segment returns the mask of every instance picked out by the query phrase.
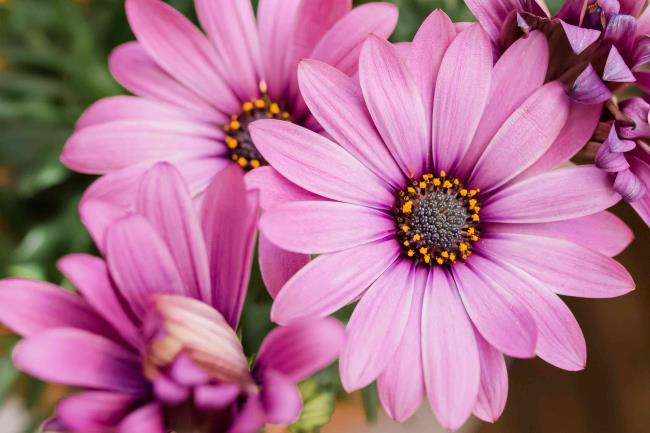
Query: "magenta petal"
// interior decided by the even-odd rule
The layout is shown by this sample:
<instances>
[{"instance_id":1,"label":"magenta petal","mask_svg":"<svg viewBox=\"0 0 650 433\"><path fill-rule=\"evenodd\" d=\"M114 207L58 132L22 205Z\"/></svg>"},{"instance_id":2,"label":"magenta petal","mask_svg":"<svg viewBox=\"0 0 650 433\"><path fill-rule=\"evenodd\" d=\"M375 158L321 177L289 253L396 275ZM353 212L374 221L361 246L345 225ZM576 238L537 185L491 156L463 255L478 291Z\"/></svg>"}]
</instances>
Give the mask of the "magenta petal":
<instances>
[{"instance_id":1,"label":"magenta petal","mask_svg":"<svg viewBox=\"0 0 650 433\"><path fill-rule=\"evenodd\" d=\"M241 100L248 100L258 94L258 85L262 74L260 45L254 13L251 2L247 0L196 0L195 4L197 15L202 26L212 42L218 55L217 59L220 66L220 71L227 80L228 84Z\"/></svg>"},{"instance_id":2,"label":"magenta petal","mask_svg":"<svg viewBox=\"0 0 650 433\"><path fill-rule=\"evenodd\" d=\"M560 133L555 141L541 158L540 158L520 176L527 177L554 169L560 166L581 150L591 137L597 126L602 110L602 104L583 104L575 101L571 101L569 116L563 129Z\"/></svg>"},{"instance_id":3,"label":"magenta petal","mask_svg":"<svg viewBox=\"0 0 650 433\"><path fill-rule=\"evenodd\" d=\"M147 171L141 180L137 202L137 212L144 216L166 244L177 266L184 284L190 296L208 301L211 299L210 286L210 274L207 255L200 224L187 186L183 178L174 166L168 163L159 163Z\"/></svg>"},{"instance_id":4,"label":"magenta petal","mask_svg":"<svg viewBox=\"0 0 650 433\"><path fill-rule=\"evenodd\" d=\"M538 356L550 363L565 370L574 371L583 369L586 362L586 346L584 337L576 320L568 308L561 299L541 283L530 275L510 265L496 262L495 259L486 260L479 256L473 259L482 261L481 267L488 276L496 281L527 305L537 324L538 336L536 352Z\"/></svg>"},{"instance_id":5,"label":"magenta petal","mask_svg":"<svg viewBox=\"0 0 650 433\"><path fill-rule=\"evenodd\" d=\"M618 51L616 47L612 46L608 55L603 74L603 78L605 81L618 82L634 82L635 78Z\"/></svg>"},{"instance_id":6,"label":"magenta petal","mask_svg":"<svg viewBox=\"0 0 650 433\"><path fill-rule=\"evenodd\" d=\"M278 323L285 324L298 317L326 316L351 303L369 287L399 256L399 246L393 238L388 240L375 242L336 253L326 254L320 256L305 266L292 277L282 289L276 298L271 313L272 320Z\"/></svg>"},{"instance_id":7,"label":"magenta petal","mask_svg":"<svg viewBox=\"0 0 650 433\"><path fill-rule=\"evenodd\" d=\"M239 167L232 165L217 174L206 191L201 212L201 221L208 254L211 273L211 288L212 292L206 302L211 302L223 315L226 320L233 328L237 328L248 286L259 210L257 193L248 193L245 188L243 172Z\"/></svg>"},{"instance_id":8,"label":"magenta petal","mask_svg":"<svg viewBox=\"0 0 650 433\"><path fill-rule=\"evenodd\" d=\"M167 247L147 221L140 216L133 215L120 220L109 228L106 238L106 253L107 261L111 274L123 297L127 300L137 317L144 317L153 295L165 293L174 294L186 294L187 292L175 263Z\"/></svg>"},{"instance_id":9,"label":"magenta petal","mask_svg":"<svg viewBox=\"0 0 650 433\"><path fill-rule=\"evenodd\" d=\"M632 278L623 266L611 258L568 241L538 236L507 234L503 233L496 237L484 238L480 243L480 249L490 253L491 257L502 258L512 265L530 274L543 283L549 290L562 295L593 298L606 298L620 296L634 289L635 284Z\"/></svg>"},{"instance_id":10,"label":"magenta petal","mask_svg":"<svg viewBox=\"0 0 650 433\"><path fill-rule=\"evenodd\" d=\"M610 134L608 140L600 146L596 154L594 162L597 167L608 172L613 173L621 172L628 169L630 166L623 152L612 152L608 141L611 141L613 134L618 141L618 137L616 136L615 127L611 127Z\"/></svg>"},{"instance_id":11,"label":"magenta petal","mask_svg":"<svg viewBox=\"0 0 650 433\"><path fill-rule=\"evenodd\" d=\"M298 77L302 94L313 115L332 138L337 143L374 172L378 177L383 178L392 186L402 188L404 180L404 175L388 150L377 131L368 112L358 82L334 68L323 63L311 60L304 60L300 65L298 72Z\"/></svg>"},{"instance_id":12,"label":"magenta petal","mask_svg":"<svg viewBox=\"0 0 650 433\"><path fill-rule=\"evenodd\" d=\"M141 336L132 319L126 312L118 296L108 271L106 263L100 258L85 254L72 254L63 257L57 262L57 266L67 279L69 279L82 295L85 301L91 306L125 338L133 347L138 347L141 341ZM61 317L77 318L81 316L77 313L69 313Z\"/></svg>"},{"instance_id":13,"label":"magenta petal","mask_svg":"<svg viewBox=\"0 0 650 433\"><path fill-rule=\"evenodd\" d=\"M474 415L486 422L495 422L501 415L506 405L508 390L508 380L506 364L503 355L497 350L483 339L480 334L476 333L476 338L479 351L481 373L481 379L479 391L476 404L473 410Z\"/></svg>"},{"instance_id":14,"label":"magenta petal","mask_svg":"<svg viewBox=\"0 0 650 433\"><path fill-rule=\"evenodd\" d=\"M639 158L633 156L630 160L632 169L643 182L646 186L646 190L650 189L650 164ZM644 196L637 200L631 203L632 207L636 210L649 227L650 225L650 193L646 192Z\"/></svg>"},{"instance_id":15,"label":"magenta petal","mask_svg":"<svg viewBox=\"0 0 650 433\"><path fill-rule=\"evenodd\" d=\"M116 433L133 433L137 432L158 433L165 433L167 430L164 425L163 417L161 409L157 404L149 404L138 409L125 418L119 426Z\"/></svg>"},{"instance_id":16,"label":"magenta petal","mask_svg":"<svg viewBox=\"0 0 650 433\"><path fill-rule=\"evenodd\" d=\"M288 122L276 120L258 120L249 127L255 144L265 158L285 178L312 192L334 200L386 209L394 206L394 196L382 180L344 149L326 138L306 129Z\"/></svg>"},{"instance_id":17,"label":"magenta petal","mask_svg":"<svg viewBox=\"0 0 650 433\"><path fill-rule=\"evenodd\" d=\"M260 208L266 210L284 203L295 201L303 201L325 199L300 187L286 179L281 175L272 166L264 166L248 172L245 176L246 189L259 191Z\"/></svg>"},{"instance_id":18,"label":"magenta petal","mask_svg":"<svg viewBox=\"0 0 650 433\"><path fill-rule=\"evenodd\" d=\"M403 337L409 316L416 283L415 269L409 261L399 260L379 277L362 297L351 317L347 327L348 339L340 358L340 374L344 389L349 392L363 388L375 380L390 362Z\"/></svg>"},{"instance_id":19,"label":"magenta petal","mask_svg":"<svg viewBox=\"0 0 650 433\"><path fill-rule=\"evenodd\" d=\"M204 385L195 389L194 396L194 400L199 407L205 410L220 410L225 408L229 405L233 403L240 393L240 387L235 384L222 384L218 385Z\"/></svg>"},{"instance_id":20,"label":"magenta petal","mask_svg":"<svg viewBox=\"0 0 650 433\"><path fill-rule=\"evenodd\" d=\"M647 191L646 186L639 177L630 170L628 169L618 172L613 186L618 193L622 195L623 199L628 202L633 202L646 195Z\"/></svg>"},{"instance_id":21,"label":"magenta petal","mask_svg":"<svg viewBox=\"0 0 650 433\"><path fill-rule=\"evenodd\" d=\"M431 126L435 86L440 66L444 55L450 43L456 36L456 31L449 17L441 10L436 10L427 17L418 30L415 36L406 56L406 63L409 70L413 72L413 76L420 91L427 121L427 131L431 131ZM427 149L427 161L430 161L430 153L431 149Z\"/></svg>"},{"instance_id":22,"label":"magenta petal","mask_svg":"<svg viewBox=\"0 0 650 433\"><path fill-rule=\"evenodd\" d=\"M540 32L534 31L526 38L519 39L503 53L495 65L492 74L490 95L484 113L477 128L476 133L469 148L460 163L459 176L470 173L488 145L490 141L508 118L531 94L543 84L549 60L548 44L544 35Z\"/></svg>"},{"instance_id":23,"label":"magenta petal","mask_svg":"<svg viewBox=\"0 0 650 433\"><path fill-rule=\"evenodd\" d=\"M451 171L458 165L469 146L483 114L489 95L493 64L493 53L487 35L477 23L461 33L452 41L443 58L437 77L433 107L432 132L433 163L437 170Z\"/></svg>"},{"instance_id":24,"label":"magenta petal","mask_svg":"<svg viewBox=\"0 0 650 433\"><path fill-rule=\"evenodd\" d=\"M517 108L496 133L475 166L470 182L473 187L480 187L482 191L488 191L505 183L523 171L541 157L550 147L566 123L569 111L569 100L565 93L563 86L560 82L554 81L538 89Z\"/></svg>"},{"instance_id":25,"label":"magenta petal","mask_svg":"<svg viewBox=\"0 0 650 433\"><path fill-rule=\"evenodd\" d=\"M76 171L93 174L102 174L121 169L143 162L160 160L214 157L226 153L226 147L221 145L224 134L219 128L195 121L185 122L179 120L172 122L160 120L155 121L133 120L121 120L113 122L94 125L75 132L66 143L60 158L64 165Z\"/></svg>"},{"instance_id":26,"label":"magenta petal","mask_svg":"<svg viewBox=\"0 0 650 433\"><path fill-rule=\"evenodd\" d=\"M260 222L260 229L269 240L278 246L294 252L309 254L328 253L344 250L391 236L396 231L394 219L388 215L377 210L356 205L337 202L321 201L301 201L278 206L266 212Z\"/></svg>"},{"instance_id":27,"label":"magenta petal","mask_svg":"<svg viewBox=\"0 0 650 433\"><path fill-rule=\"evenodd\" d=\"M519 3L512 0L495 0L491 1L477 0L467 0L466 3L467 6L478 21L489 35L492 42L496 44L500 41L501 33L503 25L508 17L512 12L520 9Z\"/></svg>"},{"instance_id":28,"label":"magenta petal","mask_svg":"<svg viewBox=\"0 0 650 433\"><path fill-rule=\"evenodd\" d=\"M580 103L589 104L596 104L604 102L611 98L612 94L610 90L605 85L594 69L591 64L588 64L584 71L578 76L571 89L570 95L572 99Z\"/></svg>"},{"instance_id":29,"label":"magenta petal","mask_svg":"<svg viewBox=\"0 0 650 433\"><path fill-rule=\"evenodd\" d=\"M434 413L442 426L450 430L456 430L466 421L475 405L480 386L480 366L478 348L472 325L452 279L443 268L433 267L430 271L422 309L422 344L425 385L429 401Z\"/></svg>"},{"instance_id":30,"label":"magenta petal","mask_svg":"<svg viewBox=\"0 0 650 433\"><path fill-rule=\"evenodd\" d=\"M153 390L157 398L162 402L169 405L176 405L180 404L188 399L190 395L190 388L177 383L171 380L164 375L160 374L153 381Z\"/></svg>"},{"instance_id":31,"label":"magenta petal","mask_svg":"<svg viewBox=\"0 0 650 433\"><path fill-rule=\"evenodd\" d=\"M284 250L271 242L260 232L258 250L260 270L265 286L272 298L276 297L280 290L291 277L310 261L310 256L305 254L296 253Z\"/></svg>"},{"instance_id":32,"label":"magenta petal","mask_svg":"<svg viewBox=\"0 0 650 433\"><path fill-rule=\"evenodd\" d=\"M571 47L574 52L577 56L597 40L601 33L600 31L572 25L560 20L560 22Z\"/></svg>"},{"instance_id":33,"label":"magenta petal","mask_svg":"<svg viewBox=\"0 0 650 433\"><path fill-rule=\"evenodd\" d=\"M579 218L548 223L516 224L483 224L482 229L487 233L515 233L563 239L583 246L610 257L620 254L634 239L633 231L619 218L610 212L604 211L598 213Z\"/></svg>"},{"instance_id":34,"label":"magenta petal","mask_svg":"<svg viewBox=\"0 0 650 433\"><path fill-rule=\"evenodd\" d=\"M329 365L337 358L345 340L345 334L343 326L337 320L329 318L322 319L309 319L296 321L286 326L277 327L266 336L259 350L254 369L265 371L271 369L283 374L292 381L297 383Z\"/></svg>"},{"instance_id":35,"label":"magenta petal","mask_svg":"<svg viewBox=\"0 0 650 433\"><path fill-rule=\"evenodd\" d=\"M358 61L362 46L367 37L372 34L387 39L393 31L397 23L399 10L395 5L385 2L373 2L355 7L332 26L316 45L309 58L324 62L349 75L356 73L358 68Z\"/></svg>"},{"instance_id":36,"label":"magenta petal","mask_svg":"<svg viewBox=\"0 0 650 433\"><path fill-rule=\"evenodd\" d=\"M0 281L0 322L22 336L30 336L49 329L66 327L77 328L104 335L111 335L112 331L110 326L80 297L62 288L49 283L39 281L23 279L5 279Z\"/></svg>"},{"instance_id":37,"label":"magenta petal","mask_svg":"<svg viewBox=\"0 0 650 433\"><path fill-rule=\"evenodd\" d=\"M414 79L400 58L396 48L387 41L371 35L364 44L359 61L359 75L364 98L375 125L386 145L404 173L410 178L414 177L422 173L426 166L428 138L427 123L421 96Z\"/></svg>"},{"instance_id":38,"label":"magenta petal","mask_svg":"<svg viewBox=\"0 0 650 433\"><path fill-rule=\"evenodd\" d=\"M214 48L203 34L186 18L182 14L165 3L155 0L127 0L126 5L127 16L132 29L138 40L161 68L225 113L237 113L240 109L240 103L219 74L213 62L218 58Z\"/></svg>"},{"instance_id":39,"label":"magenta petal","mask_svg":"<svg viewBox=\"0 0 650 433\"><path fill-rule=\"evenodd\" d=\"M102 433L109 431L117 426L137 400L137 396L126 394L103 392L87 392L74 395L65 398L58 403L56 410L57 417L69 428L75 431L82 431L85 433Z\"/></svg>"},{"instance_id":40,"label":"magenta petal","mask_svg":"<svg viewBox=\"0 0 650 433\"><path fill-rule=\"evenodd\" d=\"M262 403L258 395L252 395L245 402L242 409L236 416L231 426L227 431L227 433L252 433L259 432L267 421L266 414Z\"/></svg>"},{"instance_id":41,"label":"magenta petal","mask_svg":"<svg viewBox=\"0 0 650 433\"><path fill-rule=\"evenodd\" d=\"M195 113L199 113L203 116L212 117L216 122L227 123L228 117L214 108L206 101L173 78L157 65L140 43L136 42L128 42L114 49L109 58L109 68L117 81L134 94L156 100L162 101L188 109Z\"/></svg>"},{"instance_id":42,"label":"magenta petal","mask_svg":"<svg viewBox=\"0 0 650 433\"><path fill-rule=\"evenodd\" d=\"M174 360L169 372L170 378L179 384L193 387L205 384L212 380L206 371L197 365L188 354L181 354Z\"/></svg>"},{"instance_id":43,"label":"magenta petal","mask_svg":"<svg viewBox=\"0 0 650 433\"><path fill-rule=\"evenodd\" d=\"M138 355L101 336L77 329L69 328L59 328L39 333L21 341L13 351L13 362L20 370L42 380L64 385L83 387L130 393L141 393L146 391L148 385L142 374L141 362Z\"/></svg>"},{"instance_id":44,"label":"magenta petal","mask_svg":"<svg viewBox=\"0 0 650 433\"><path fill-rule=\"evenodd\" d=\"M290 424L297 421L303 406L302 397L300 392L296 384L286 376L272 369L268 369L263 372L260 397L266 413L268 423L277 424Z\"/></svg>"},{"instance_id":45,"label":"magenta petal","mask_svg":"<svg viewBox=\"0 0 650 433\"><path fill-rule=\"evenodd\" d=\"M416 274L416 281L413 287L413 300L411 304L411 309L403 336L392 358L377 379L377 384L380 401L390 417L398 422L403 422L412 416L419 407L425 394L422 359L421 334L422 301L428 273L427 269L419 269Z\"/></svg>"},{"instance_id":46,"label":"magenta petal","mask_svg":"<svg viewBox=\"0 0 650 433\"><path fill-rule=\"evenodd\" d=\"M481 212L481 217L484 221L519 223L548 222L558 221L585 216L604 210L617 203L621 196L612 189L611 182L607 173L592 166L580 166L548 172L505 187L487 200Z\"/></svg>"},{"instance_id":47,"label":"magenta petal","mask_svg":"<svg viewBox=\"0 0 650 433\"><path fill-rule=\"evenodd\" d=\"M525 306L503 288L496 282L484 277L484 273L480 267L474 265L477 261L473 261L466 266L458 265L453 267L453 274L455 282L466 310L473 323L484 338L499 350L509 356L521 358L530 358L534 356L537 337L537 331L535 322Z\"/></svg>"}]
</instances>

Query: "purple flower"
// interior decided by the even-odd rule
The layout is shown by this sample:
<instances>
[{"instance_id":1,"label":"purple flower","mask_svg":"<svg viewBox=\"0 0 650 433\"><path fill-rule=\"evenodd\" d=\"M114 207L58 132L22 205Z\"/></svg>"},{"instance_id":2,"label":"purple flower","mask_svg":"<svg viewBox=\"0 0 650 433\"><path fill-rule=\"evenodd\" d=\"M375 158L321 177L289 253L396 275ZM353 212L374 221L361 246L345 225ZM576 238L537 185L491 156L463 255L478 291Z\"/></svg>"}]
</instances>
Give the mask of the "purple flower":
<instances>
[{"instance_id":1,"label":"purple flower","mask_svg":"<svg viewBox=\"0 0 650 433\"><path fill-rule=\"evenodd\" d=\"M466 0L467 5L488 33L497 53L508 47L517 39L533 30L539 30L545 33L550 43L551 59L548 75L549 80L559 79L570 87L572 98L583 103L596 104L608 100L614 91L628 83L636 82L647 89L650 85L650 74L641 67L650 61L650 38L647 34L650 27L650 12L640 13L645 2L640 0L623 1L611 0L567 0L555 16L551 16L547 6L543 0L524 2L513 0L500 1L484 0Z\"/></svg>"},{"instance_id":2,"label":"purple flower","mask_svg":"<svg viewBox=\"0 0 650 433\"><path fill-rule=\"evenodd\" d=\"M19 369L43 380L78 387L84 391L61 400L48 428L79 433L120 433L213 432L253 433L267 423L291 423L297 418L303 405L296 383L335 360L344 334L339 323L333 320L303 321L273 330L266 338L251 369L235 331L247 289L258 209L256 197L245 192L242 170L234 166L219 173L207 189L201 209L197 213L181 174L168 163L159 163L144 174L141 181L134 213L119 215L123 210L102 202L87 201L82 209L84 220L106 260L81 253L60 259L59 268L80 292L80 296L48 283L21 279L0 280L0 321L25 338L14 349L14 363Z\"/></svg>"},{"instance_id":3,"label":"purple flower","mask_svg":"<svg viewBox=\"0 0 650 433\"><path fill-rule=\"evenodd\" d=\"M306 59L299 67L299 84L308 107L331 139L287 122L260 119L251 126L253 139L265 158L279 174L269 175L260 194L278 196L288 180L309 191L312 197L276 204L262 216L261 229L271 242L291 251L320 255L292 277L275 298L271 318L282 325L305 317L326 316L359 299L348 326L348 339L341 356L342 383L349 392L377 380L381 403L395 420L404 421L417 409L425 393L442 426L456 430L471 413L493 422L503 410L507 393L507 375L503 355L526 358L536 355L565 370L582 370L587 359L584 339L577 322L558 295L601 298L619 296L635 288L629 273L612 258L628 245L633 235L623 222L605 210L622 197L611 189L607 174L593 166L559 168L591 134L579 120L571 122L573 107L560 82L544 83L549 55L545 37L536 31L514 43L493 66L492 48L486 33L476 24L459 33L446 15L437 10L424 22L411 45L394 46L379 37L370 37L361 51L358 81L321 62Z\"/></svg>"}]
</instances>

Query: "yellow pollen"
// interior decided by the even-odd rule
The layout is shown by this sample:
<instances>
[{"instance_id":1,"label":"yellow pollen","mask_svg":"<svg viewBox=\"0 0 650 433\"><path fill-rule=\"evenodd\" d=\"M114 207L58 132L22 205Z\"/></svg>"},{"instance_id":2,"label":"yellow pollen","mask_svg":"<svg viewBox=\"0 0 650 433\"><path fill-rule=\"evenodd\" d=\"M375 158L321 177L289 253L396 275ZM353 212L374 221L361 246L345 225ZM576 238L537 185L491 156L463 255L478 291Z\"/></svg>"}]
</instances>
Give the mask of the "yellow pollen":
<instances>
[{"instance_id":1,"label":"yellow pollen","mask_svg":"<svg viewBox=\"0 0 650 433\"><path fill-rule=\"evenodd\" d=\"M402 207L402 211L405 213L411 213L413 204L412 201L407 201Z\"/></svg>"},{"instance_id":2,"label":"yellow pollen","mask_svg":"<svg viewBox=\"0 0 650 433\"><path fill-rule=\"evenodd\" d=\"M445 176L446 178L446 172L443 170L441 170L440 173L440 177L444 178Z\"/></svg>"},{"instance_id":3,"label":"yellow pollen","mask_svg":"<svg viewBox=\"0 0 650 433\"><path fill-rule=\"evenodd\" d=\"M439 265L442 265L444 263L444 259L440 257L438 257L437 256L436 261Z\"/></svg>"},{"instance_id":4,"label":"yellow pollen","mask_svg":"<svg viewBox=\"0 0 650 433\"><path fill-rule=\"evenodd\" d=\"M238 145L238 144L237 140L230 136L226 136L226 138L225 140L228 148L233 149L235 149Z\"/></svg>"},{"instance_id":5,"label":"yellow pollen","mask_svg":"<svg viewBox=\"0 0 650 433\"><path fill-rule=\"evenodd\" d=\"M441 184L441 183L440 179L436 178L434 178L433 181L433 185L436 186L440 186Z\"/></svg>"},{"instance_id":6,"label":"yellow pollen","mask_svg":"<svg viewBox=\"0 0 650 433\"><path fill-rule=\"evenodd\" d=\"M230 126L230 129L234 130L238 130L240 127L240 123L236 120L232 120L229 126Z\"/></svg>"},{"instance_id":7,"label":"yellow pollen","mask_svg":"<svg viewBox=\"0 0 650 433\"><path fill-rule=\"evenodd\" d=\"M441 257L445 258L449 258L449 253L447 251L444 251L441 253Z\"/></svg>"},{"instance_id":8,"label":"yellow pollen","mask_svg":"<svg viewBox=\"0 0 650 433\"><path fill-rule=\"evenodd\" d=\"M475 231L474 227L469 227L467 231L468 235L474 235Z\"/></svg>"},{"instance_id":9,"label":"yellow pollen","mask_svg":"<svg viewBox=\"0 0 650 433\"><path fill-rule=\"evenodd\" d=\"M478 241L479 239L480 238L476 235L473 235L469 238L473 241Z\"/></svg>"},{"instance_id":10,"label":"yellow pollen","mask_svg":"<svg viewBox=\"0 0 650 433\"><path fill-rule=\"evenodd\" d=\"M472 209L476 206L477 202L477 200L475 199L470 199L468 203L469 203L470 210L471 209Z\"/></svg>"},{"instance_id":11,"label":"yellow pollen","mask_svg":"<svg viewBox=\"0 0 650 433\"><path fill-rule=\"evenodd\" d=\"M453 185L450 181L446 180L443 185L444 188L451 188Z\"/></svg>"},{"instance_id":12,"label":"yellow pollen","mask_svg":"<svg viewBox=\"0 0 650 433\"><path fill-rule=\"evenodd\" d=\"M283 120L288 120L290 118L290 114L287 112L283 112L282 115L281 114Z\"/></svg>"},{"instance_id":13,"label":"yellow pollen","mask_svg":"<svg viewBox=\"0 0 650 433\"><path fill-rule=\"evenodd\" d=\"M466 189L461 189L460 191L460 195L464 197L467 196L468 192L468 190Z\"/></svg>"},{"instance_id":14,"label":"yellow pollen","mask_svg":"<svg viewBox=\"0 0 650 433\"><path fill-rule=\"evenodd\" d=\"M259 109L261 109L265 107L265 101L261 99L257 99L254 103L255 107Z\"/></svg>"},{"instance_id":15,"label":"yellow pollen","mask_svg":"<svg viewBox=\"0 0 650 433\"><path fill-rule=\"evenodd\" d=\"M280 113L280 108L278 104L276 103L271 103L270 107L269 108L269 112L275 115Z\"/></svg>"},{"instance_id":16,"label":"yellow pollen","mask_svg":"<svg viewBox=\"0 0 650 433\"><path fill-rule=\"evenodd\" d=\"M247 111L252 111L254 108L254 106L252 102L245 102L242 106L243 110L249 112Z\"/></svg>"},{"instance_id":17,"label":"yellow pollen","mask_svg":"<svg viewBox=\"0 0 650 433\"><path fill-rule=\"evenodd\" d=\"M419 185L420 188L422 189L426 188L426 183L424 182L420 182Z\"/></svg>"},{"instance_id":18,"label":"yellow pollen","mask_svg":"<svg viewBox=\"0 0 650 433\"><path fill-rule=\"evenodd\" d=\"M464 252L468 250L468 245L466 243L462 243L462 241L459 245L459 250L462 252Z\"/></svg>"},{"instance_id":19,"label":"yellow pollen","mask_svg":"<svg viewBox=\"0 0 650 433\"><path fill-rule=\"evenodd\" d=\"M454 179L453 184L457 186L458 184L459 186L460 182L458 179Z\"/></svg>"},{"instance_id":20,"label":"yellow pollen","mask_svg":"<svg viewBox=\"0 0 650 433\"><path fill-rule=\"evenodd\" d=\"M407 252L407 254L409 257L413 257L415 253L413 250L409 249Z\"/></svg>"},{"instance_id":21,"label":"yellow pollen","mask_svg":"<svg viewBox=\"0 0 650 433\"><path fill-rule=\"evenodd\" d=\"M257 168L260 167L261 164L259 160L253 159L250 163L253 168Z\"/></svg>"},{"instance_id":22,"label":"yellow pollen","mask_svg":"<svg viewBox=\"0 0 650 433\"><path fill-rule=\"evenodd\" d=\"M239 157L237 161L237 162L241 167L245 167L248 161L243 157Z\"/></svg>"},{"instance_id":23,"label":"yellow pollen","mask_svg":"<svg viewBox=\"0 0 650 433\"><path fill-rule=\"evenodd\" d=\"M425 263L429 264L431 260L431 259L430 255L427 254L423 256Z\"/></svg>"},{"instance_id":24,"label":"yellow pollen","mask_svg":"<svg viewBox=\"0 0 650 433\"><path fill-rule=\"evenodd\" d=\"M413 241L419 241L421 238L420 234L415 234L413 237Z\"/></svg>"},{"instance_id":25,"label":"yellow pollen","mask_svg":"<svg viewBox=\"0 0 650 433\"><path fill-rule=\"evenodd\" d=\"M479 212L481 208L479 206L475 206L473 210L476 212L474 213L479 213Z\"/></svg>"},{"instance_id":26,"label":"yellow pollen","mask_svg":"<svg viewBox=\"0 0 650 433\"><path fill-rule=\"evenodd\" d=\"M477 214L473 214L471 217L474 222L478 222L480 219L479 215Z\"/></svg>"},{"instance_id":27,"label":"yellow pollen","mask_svg":"<svg viewBox=\"0 0 650 433\"><path fill-rule=\"evenodd\" d=\"M410 194L415 194L415 189L412 187L408 187L407 190ZM399 191L402 193L403 195L403 191Z\"/></svg>"},{"instance_id":28,"label":"yellow pollen","mask_svg":"<svg viewBox=\"0 0 650 433\"><path fill-rule=\"evenodd\" d=\"M409 226L405 225L404 226L403 224L402 229L405 233L408 232L409 232L410 228Z\"/></svg>"},{"instance_id":29,"label":"yellow pollen","mask_svg":"<svg viewBox=\"0 0 650 433\"><path fill-rule=\"evenodd\" d=\"M403 243L404 246L409 246L410 244L411 243L407 240L406 239Z\"/></svg>"},{"instance_id":30,"label":"yellow pollen","mask_svg":"<svg viewBox=\"0 0 650 433\"><path fill-rule=\"evenodd\" d=\"M452 260L450 261L455 262L456 258L456 255L454 253L450 253L449 256L449 260Z\"/></svg>"},{"instance_id":31,"label":"yellow pollen","mask_svg":"<svg viewBox=\"0 0 650 433\"><path fill-rule=\"evenodd\" d=\"M428 250L426 247L421 247L419 250L420 254L425 255L427 254Z\"/></svg>"}]
</instances>

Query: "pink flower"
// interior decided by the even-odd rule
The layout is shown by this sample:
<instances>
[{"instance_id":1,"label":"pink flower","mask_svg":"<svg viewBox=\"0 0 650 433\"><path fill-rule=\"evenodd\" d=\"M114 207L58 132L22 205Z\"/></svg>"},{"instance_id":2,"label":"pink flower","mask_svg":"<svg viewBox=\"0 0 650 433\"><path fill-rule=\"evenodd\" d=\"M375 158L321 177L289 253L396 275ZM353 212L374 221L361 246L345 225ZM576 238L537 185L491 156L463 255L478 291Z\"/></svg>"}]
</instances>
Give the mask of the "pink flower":
<instances>
[{"instance_id":1,"label":"pink flower","mask_svg":"<svg viewBox=\"0 0 650 433\"><path fill-rule=\"evenodd\" d=\"M570 123L570 102L560 82L544 83L548 59L547 39L537 32L514 43L493 66L491 41L477 24L458 34L446 14L436 11L424 22L411 45L394 46L379 37L370 37L360 53L359 82L318 61L306 60L299 67L299 84L308 107L331 139L296 125L273 120L259 120L250 127L253 138L264 157L279 174L269 174L260 193L276 197L290 180L312 196L277 204L262 216L261 231L282 249L320 255L292 277L275 298L271 318L282 325L303 317L326 316L359 299L348 326L348 340L340 358L342 383L349 392L377 380L381 403L395 420L404 421L417 409L425 393L441 424L450 429L459 428L471 413L490 422L500 417L508 393L504 355L526 358L536 355L565 370L581 370L586 363L585 342L577 322L558 295L601 298L619 296L635 288L629 273L612 258L628 245L633 236L623 222L605 210L622 198L610 188L608 175L592 165L557 169L570 157L565 149L588 137L580 123Z\"/></svg>"},{"instance_id":2,"label":"pink flower","mask_svg":"<svg viewBox=\"0 0 650 433\"><path fill-rule=\"evenodd\" d=\"M45 282L17 279L0 280L0 321L25 338L14 350L14 364L21 370L43 380L81 388L82 392L66 398L57 405L56 418L47 425L51 429L80 433L185 432L193 422L192 431L243 433L256 432L266 423L293 423L303 406L296 383L335 360L344 335L340 324L333 320L302 321L270 332L263 344L251 369L235 331L247 289L258 208L255 196L247 196L241 170L234 166L219 173L208 187L204 203L198 214L180 174L170 164L160 163L143 175L134 212L106 223L105 214L124 212L106 203L87 201L83 209L85 221L107 261L85 254L68 255L59 261L59 269L79 290L80 296Z\"/></svg>"},{"instance_id":3,"label":"pink flower","mask_svg":"<svg viewBox=\"0 0 650 433\"><path fill-rule=\"evenodd\" d=\"M371 3L352 9L352 0L260 0L257 21L250 0L195 0L196 13L206 35L177 11L160 0L126 0L126 13L137 41L124 44L113 52L108 63L116 80L137 96L117 96L101 100L89 108L77 123L77 131L66 144L61 159L68 168L84 173L105 175L90 188L85 197L101 198L126 205L131 204L137 177L155 162L161 160L173 162L187 181L193 197L204 191L213 176L234 161L249 169L265 164L249 137L247 126L253 119L270 117L284 119L316 130L320 128L308 111L298 91L296 72L298 61L305 57L321 60L352 74L356 72L361 45L367 34L374 33L387 37L396 25L398 12L396 6L386 3Z\"/></svg>"}]
</instances>

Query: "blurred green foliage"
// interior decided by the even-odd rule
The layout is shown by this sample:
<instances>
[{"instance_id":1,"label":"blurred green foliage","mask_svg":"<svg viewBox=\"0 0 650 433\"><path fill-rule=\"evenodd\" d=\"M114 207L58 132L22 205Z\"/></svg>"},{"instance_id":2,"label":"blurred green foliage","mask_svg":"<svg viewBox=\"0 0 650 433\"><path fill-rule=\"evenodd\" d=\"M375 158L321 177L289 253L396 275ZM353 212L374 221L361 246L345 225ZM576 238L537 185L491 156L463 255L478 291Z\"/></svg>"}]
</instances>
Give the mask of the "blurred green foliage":
<instances>
[{"instance_id":1,"label":"blurred green foliage","mask_svg":"<svg viewBox=\"0 0 650 433\"><path fill-rule=\"evenodd\" d=\"M77 119L84 109L99 98L124 92L108 73L107 58L111 50L120 43L133 39L124 14L124 0L0 0L0 277L24 277L44 279L60 284L64 283L55 266L57 258L72 252L94 252L93 245L78 218L77 207L80 196L93 178L69 172L59 163L58 156ZM342 393L335 365L300 386L306 402L303 416L291 429L297 433L315 431L328 420L333 410L335 396ZM0 332L0 404L12 390L23 394L25 405L34 416L28 432L52 409L42 399L44 386L37 381L21 377L11 364L9 354L17 338ZM393 0L400 8L400 23L393 37L394 41L409 41L428 12L441 7L456 21L470 21L471 15L460 0ZM255 268L241 329L243 341L248 353L253 353L271 326L269 319L270 299L263 287L259 271ZM377 412L376 389L372 386L363 391L363 400L369 419L375 419ZM168 0L172 5L195 21L192 0ZM349 307L339 318L349 317Z\"/></svg>"}]
</instances>

